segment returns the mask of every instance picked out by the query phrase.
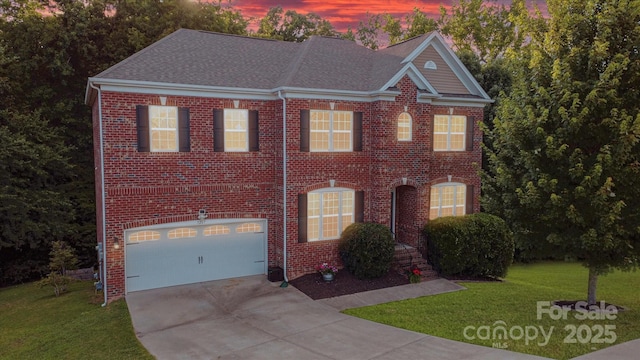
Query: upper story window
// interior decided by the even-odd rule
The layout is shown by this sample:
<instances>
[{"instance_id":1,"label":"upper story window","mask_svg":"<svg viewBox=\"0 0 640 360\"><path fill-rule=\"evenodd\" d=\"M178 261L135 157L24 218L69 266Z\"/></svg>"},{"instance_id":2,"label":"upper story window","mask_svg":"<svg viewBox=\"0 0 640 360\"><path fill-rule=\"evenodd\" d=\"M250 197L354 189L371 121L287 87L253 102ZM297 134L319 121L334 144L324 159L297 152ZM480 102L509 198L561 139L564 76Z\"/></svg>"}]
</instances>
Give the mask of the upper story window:
<instances>
[{"instance_id":1,"label":"upper story window","mask_svg":"<svg viewBox=\"0 0 640 360\"><path fill-rule=\"evenodd\" d=\"M300 122L300 150L304 152L341 152L362 151L362 113L360 112L329 110L301 110Z\"/></svg>"},{"instance_id":2,"label":"upper story window","mask_svg":"<svg viewBox=\"0 0 640 360\"><path fill-rule=\"evenodd\" d=\"M467 120L466 116L452 115L435 115L434 120L433 147L434 151L464 151L466 148L466 126Z\"/></svg>"},{"instance_id":3,"label":"upper story window","mask_svg":"<svg viewBox=\"0 0 640 360\"><path fill-rule=\"evenodd\" d=\"M307 221L308 227L307 231L308 241L331 239L338 239L345 228L354 222L354 190L327 188L308 193L307 204Z\"/></svg>"},{"instance_id":4,"label":"upper story window","mask_svg":"<svg viewBox=\"0 0 640 360\"><path fill-rule=\"evenodd\" d=\"M243 109L215 109L213 117L214 123L214 151L219 152L240 152L259 151L259 142L258 111Z\"/></svg>"},{"instance_id":5,"label":"upper story window","mask_svg":"<svg viewBox=\"0 0 640 360\"><path fill-rule=\"evenodd\" d=\"M353 113L346 111L332 111L310 110L310 151L315 152L338 151L352 151L352 125Z\"/></svg>"},{"instance_id":6,"label":"upper story window","mask_svg":"<svg viewBox=\"0 0 640 360\"><path fill-rule=\"evenodd\" d=\"M224 145L225 151L232 152L236 151L240 152L244 152L248 151L248 110L238 109L224 109Z\"/></svg>"},{"instance_id":7,"label":"upper story window","mask_svg":"<svg viewBox=\"0 0 640 360\"><path fill-rule=\"evenodd\" d=\"M151 143L151 151L178 151L178 111L177 107L167 106L149 106L150 131Z\"/></svg>"},{"instance_id":8,"label":"upper story window","mask_svg":"<svg viewBox=\"0 0 640 360\"><path fill-rule=\"evenodd\" d=\"M465 184L457 183L443 183L431 187L430 204L430 209L429 218L433 219L446 216L457 216L464 215L466 211L467 187Z\"/></svg>"},{"instance_id":9,"label":"upper story window","mask_svg":"<svg viewBox=\"0 0 640 360\"><path fill-rule=\"evenodd\" d=\"M399 115L398 119L397 136L398 141L412 141L412 119L411 115L406 112L404 112Z\"/></svg>"},{"instance_id":10,"label":"upper story window","mask_svg":"<svg viewBox=\"0 0 640 360\"><path fill-rule=\"evenodd\" d=\"M138 152L186 152L190 151L190 138L189 109L172 106L152 106L138 105L136 109L137 125Z\"/></svg>"}]
</instances>

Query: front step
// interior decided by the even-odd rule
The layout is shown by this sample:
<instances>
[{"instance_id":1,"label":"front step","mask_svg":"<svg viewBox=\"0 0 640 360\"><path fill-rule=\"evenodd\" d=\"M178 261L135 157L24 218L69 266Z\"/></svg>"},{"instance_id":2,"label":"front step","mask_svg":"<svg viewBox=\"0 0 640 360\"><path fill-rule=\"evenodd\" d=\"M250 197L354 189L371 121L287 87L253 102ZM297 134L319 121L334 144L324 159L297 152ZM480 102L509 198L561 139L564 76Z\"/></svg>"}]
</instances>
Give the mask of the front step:
<instances>
[{"instance_id":1,"label":"front step","mask_svg":"<svg viewBox=\"0 0 640 360\"><path fill-rule=\"evenodd\" d=\"M415 248L408 245L401 244L397 244L395 248L393 266L395 270L402 274L406 274L411 268L413 266L417 267L421 272L423 278L437 278L438 274L432 268L422 256L420 252Z\"/></svg>"}]
</instances>

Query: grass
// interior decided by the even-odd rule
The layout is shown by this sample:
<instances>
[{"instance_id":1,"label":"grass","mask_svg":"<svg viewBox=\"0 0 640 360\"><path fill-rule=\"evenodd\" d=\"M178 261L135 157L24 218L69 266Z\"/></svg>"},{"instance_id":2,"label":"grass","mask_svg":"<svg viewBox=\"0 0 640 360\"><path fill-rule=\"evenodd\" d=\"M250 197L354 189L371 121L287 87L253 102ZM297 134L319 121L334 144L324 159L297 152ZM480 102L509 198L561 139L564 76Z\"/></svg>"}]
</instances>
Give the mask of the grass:
<instances>
[{"instance_id":1,"label":"grass","mask_svg":"<svg viewBox=\"0 0 640 360\"><path fill-rule=\"evenodd\" d=\"M598 287L598 299L628 308L613 319L599 319L585 320L576 318L576 312L568 313L566 320L554 320L544 313L541 320L537 320L537 302L542 301L586 299L587 287L587 270L578 264L561 262L511 266L505 282L462 283L468 290L348 310L344 313L381 323L422 333L485 346L495 346L518 352L558 359L568 359L613 345L599 341L596 335L601 334L600 340L616 338L614 344L619 344L640 337L640 272L615 272L599 278ZM519 338L519 330L514 329L511 335L498 339L499 332L492 332L502 324L508 331L518 327L529 332L531 340L527 341L526 336ZM549 338L548 344L539 329L543 329ZM564 343L567 338L576 339L576 343ZM571 327L579 331L571 336ZM464 329L469 326L474 328L468 328L466 338ZM605 326L610 328L608 332L604 332Z\"/></svg>"},{"instance_id":2,"label":"grass","mask_svg":"<svg viewBox=\"0 0 640 360\"><path fill-rule=\"evenodd\" d=\"M52 287L41 288L34 283L0 289L0 359L153 359L136 338L126 304L124 300L118 300L105 307L101 307L103 296L94 294L92 282L75 282L70 285L70 291L56 298Z\"/></svg>"}]
</instances>

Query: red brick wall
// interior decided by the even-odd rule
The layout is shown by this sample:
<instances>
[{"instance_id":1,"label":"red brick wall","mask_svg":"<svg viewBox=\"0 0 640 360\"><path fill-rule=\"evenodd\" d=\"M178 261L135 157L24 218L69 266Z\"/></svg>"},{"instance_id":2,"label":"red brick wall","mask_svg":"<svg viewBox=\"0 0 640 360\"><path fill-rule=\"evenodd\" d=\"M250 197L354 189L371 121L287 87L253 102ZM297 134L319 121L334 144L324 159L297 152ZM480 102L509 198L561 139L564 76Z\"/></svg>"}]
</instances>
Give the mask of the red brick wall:
<instances>
[{"instance_id":1,"label":"red brick wall","mask_svg":"<svg viewBox=\"0 0 640 360\"><path fill-rule=\"evenodd\" d=\"M137 151L136 126L136 105L160 104L157 95L103 92L102 102L104 134L106 207L106 233L108 257L108 295L111 300L124 295L124 252L113 248L113 240L121 241L125 229L152 224L196 220L198 209L205 208L211 218L259 217L269 220L268 262L270 266L283 266L283 229L282 101L240 101L240 108L259 110L260 152L240 153L218 153L213 151L213 108L233 108L232 100L193 97L167 96L167 105L189 107L191 124L191 151L186 153L141 153ZM473 164L481 161L481 134L476 124L473 152L447 153L434 154L431 148L431 120L434 114L448 114L449 108L416 103L417 89L411 80L406 77L397 84L402 93L395 102L379 101L373 103L291 99L286 101L287 133L287 273L290 279L312 271L317 264L327 261L340 264L335 240L298 243L297 206L298 195L329 186L329 180L335 180L335 186L349 188L365 193L364 221L375 221L389 226L391 192L406 180L406 187L401 187L403 211L415 214L414 218L407 218L400 223L405 232L418 231L428 219L430 185L447 180L448 175L461 182L479 187L480 182ZM363 112L363 152L325 153L300 152L300 109L329 109L331 101L336 109ZM397 142L396 135L398 115L406 109L413 119L413 141ZM454 108L454 113L482 118L482 108ZM412 243L417 242L417 235L405 235ZM96 109L94 105L94 127L97 128ZM474 208L480 209L477 197Z\"/></svg>"}]
</instances>

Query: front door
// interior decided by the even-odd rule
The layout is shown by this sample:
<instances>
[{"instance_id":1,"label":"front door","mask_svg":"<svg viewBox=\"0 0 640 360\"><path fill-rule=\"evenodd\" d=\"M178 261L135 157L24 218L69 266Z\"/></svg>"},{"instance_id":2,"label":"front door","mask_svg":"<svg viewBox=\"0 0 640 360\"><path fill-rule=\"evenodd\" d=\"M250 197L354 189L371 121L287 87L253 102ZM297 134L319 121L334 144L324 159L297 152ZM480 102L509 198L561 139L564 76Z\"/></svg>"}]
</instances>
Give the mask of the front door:
<instances>
[{"instance_id":1,"label":"front door","mask_svg":"<svg viewBox=\"0 0 640 360\"><path fill-rule=\"evenodd\" d=\"M416 246L418 245L419 235L419 230L417 220L417 190L414 186L403 185L395 188L391 195L391 230L394 234L396 242Z\"/></svg>"}]
</instances>

